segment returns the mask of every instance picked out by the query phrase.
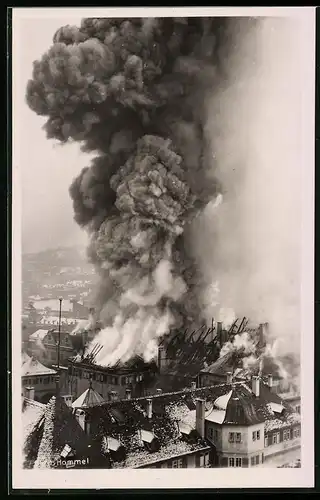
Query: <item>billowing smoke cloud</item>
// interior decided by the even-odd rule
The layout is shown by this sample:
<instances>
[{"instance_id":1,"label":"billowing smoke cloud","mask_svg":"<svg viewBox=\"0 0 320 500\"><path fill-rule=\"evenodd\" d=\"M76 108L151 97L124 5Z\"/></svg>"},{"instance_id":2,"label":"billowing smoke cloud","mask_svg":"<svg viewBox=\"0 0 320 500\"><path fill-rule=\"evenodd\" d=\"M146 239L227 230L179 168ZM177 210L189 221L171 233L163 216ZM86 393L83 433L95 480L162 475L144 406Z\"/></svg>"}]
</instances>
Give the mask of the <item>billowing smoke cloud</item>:
<instances>
[{"instance_id":1,"label":"billowing smoke cloud","mask_svg":"<svg viewBox=\"0 0 320 500\"><path fill-rule=\"evenodd\" d=\"M227 64L239 28L247 33L256 26L257 20L249 18L234 19L222 18L102 19L83 19L80 27L64 26L54 36L52 47L34 65L32 80L27 83L27 103L39 115L48 117L45 128L48 137L62 142L80 141L84 151L95 151L97 156L90 166L82 170L70 188L76 221L90 233L92 238L89 253L100 274L101 282L96 304L104 326L97 339L104 347L99 356L99 364L109 364L119 359L125 360L134 354L144 354L148 359L154 355L157 338L172 329L201 321L202 305L199 300L204 282L192 251L193 235L192 223L210 201L216 209L221 201L221 189L214 177L215 163L208 152L208 100L229 77Z\"/></svg>"},{"instance_id":2,"label":"billowing smoke cloud","mask_svg":"<svg viewBox=\"0 0 320 500\"><path fill-rule=\"evenodd\" d=\"M223 187L223 202L213 210L209 204L195 229L199 245L197 254L202 263L204 274L208 278L207 285L216 305L215 310L218 317L220 307L232 308L237 316L247 316L253 323L270 322L270 343L278 339L277 355L288 353L299 353L300 333L300 224L301 205L300 186L301 151L300 136L301 90L303 83L301 72L300 46L301 42L299 21L284 19L266 19L252 36L242 38L243 42L238 51L229 61L229 84L211 96L209 118L207 124L207 136L211 143L211 155L216 165L215 174Z\"/></svg>"}]
</instances>

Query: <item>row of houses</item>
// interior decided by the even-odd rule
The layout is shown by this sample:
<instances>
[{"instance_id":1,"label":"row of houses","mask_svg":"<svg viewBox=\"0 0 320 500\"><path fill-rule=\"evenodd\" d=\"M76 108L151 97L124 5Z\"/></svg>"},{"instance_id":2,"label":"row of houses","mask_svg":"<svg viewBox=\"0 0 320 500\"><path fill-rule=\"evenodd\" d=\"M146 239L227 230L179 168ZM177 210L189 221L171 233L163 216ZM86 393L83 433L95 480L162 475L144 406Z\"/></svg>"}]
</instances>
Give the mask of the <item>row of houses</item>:
<instances>
[{"instance_id":1,"label":"row of houses","mask_svg":"<svg viewBox=\"0 0 320 500\"><path fill-rule=\"evenodd\" d=\"M255 376L250 382L233 382L204 387L190 387L180 391L165 393L158 389L155 395L134 399L129 389L124 399L106 401L92 386L89 380L87 388L75 401L62 396L60 390L46 404L36 403L29 398L23 397L24 445L25 468L63 468L67 467L90 468L175 468L230 467L280 467L299 459L301 426L299 414L261 379Z\"/></svg>"}]
</instances>

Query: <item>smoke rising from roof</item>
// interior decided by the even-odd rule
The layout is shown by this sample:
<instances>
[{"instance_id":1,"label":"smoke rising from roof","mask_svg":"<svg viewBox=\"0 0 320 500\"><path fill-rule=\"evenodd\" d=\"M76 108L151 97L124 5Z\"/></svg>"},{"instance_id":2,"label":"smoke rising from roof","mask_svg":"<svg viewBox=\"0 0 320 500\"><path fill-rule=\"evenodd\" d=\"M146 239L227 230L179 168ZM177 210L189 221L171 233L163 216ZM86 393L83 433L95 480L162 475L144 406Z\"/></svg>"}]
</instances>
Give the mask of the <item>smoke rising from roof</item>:
<instances>
[{"instance_id":1,"label":"smoke rising from roof","mask_svg":"<svg viewBox=\"0 0 320 500\"><path fill-rule=\"evenodd\" d=\"M223 187L223 202L213 213L209 205L201 219L201 223L195 230L197 242L205 237L206 244L198 248L197 254L202 263L204 275L208 277L208 286L216 282L220 292L215 296L217 312L221 306L234 309L237 316L246 315L253 323L269 322L271 339L281 339L277 353L293 352L298 354L300 350L300 296L301 184L300 158L301 152L300 136L301 90L301 61L299 21L273 18L264 20L254 34L245 39L241 49L230 62L230 84L212 96L207 130L216 167L215 172ZM256 65L251 65L253 49L256 56Z\"/></svg>"},{"instance_id":2,"label":"smoke rising from roof","mask_svg":"<svg viewBox=\"0 0 320 500\"><path fill-rule=\"evenodd\" d=\"M125 19L83 19L80 27L64 26L53 37L53 44L40 60L34 63L33 75L27 86L27 104L39 115L47 117L45 128L48 138L62 142L79 141L86 152L95 151L97 156L89 167L83 169L70 188L76 221L91 234L90 256L99 271L102 285L98 299L100 315L105 325L98 338L106 348L100 363L109 363L109 357L125 359L135 354L144 354L148 357L155 351L155 339L173 328L199 321L202 315L199 299L202 284L194 257L188 249L192 241L191 223L210 201L216 199L216 206L221 200L218 183L214 180L212 162L207 159L207 140L204 129L207 119L206 101L225 77L225 65L239 24L248 29L256 24L255 19L201 18Z\"/></svg>"},{"instance_id":3,"label":"smoke rising from roof","mask_svg":"<svg viewBox=\"0 0 320 500\"><path fill-rule=\"evenodd\" d=\"M142 353L148 359L155 353L157 338L172 329L200 324L213 303L203 304L204 290L219 281L218 306L230 320L230 307L238 314L269 321L278 335L284 323L296 328L292 313L296 316L296 295L293 281L297 275L296 236L292 230L292 216L298 225L299 199L293 182L295 153L289 145L292 129L287 112L296 96L294 86L287 91L288 66L275 63L281 55L286 57L287 34L283 32L283 21L273 30L266 21L248 18L91 19L82 20L80 27L66 26L56 31L53 44L40 60L34 63L33 76L27 86L27 101L30 108L47 119L45 127L48 138L64 143L75 141L81 143L84 151L98 153L90 166L83 169L70 188L76 221L91 235L89 254L101 277L96 306L104 326L96 340L104 346L99 355L99 364L107 364Z\"/></svg>"}]
</instances>

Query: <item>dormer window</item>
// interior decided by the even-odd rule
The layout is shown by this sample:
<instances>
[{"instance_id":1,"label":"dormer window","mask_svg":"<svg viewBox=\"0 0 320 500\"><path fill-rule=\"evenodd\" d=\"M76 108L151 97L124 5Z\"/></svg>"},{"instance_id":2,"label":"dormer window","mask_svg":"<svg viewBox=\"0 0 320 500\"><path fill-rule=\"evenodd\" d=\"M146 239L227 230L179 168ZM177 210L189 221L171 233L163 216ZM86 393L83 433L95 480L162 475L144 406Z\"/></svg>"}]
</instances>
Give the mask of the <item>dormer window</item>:
<instances>
[{"instance_id":1,"label":"dormer window","mask_svg":"<svg viewBox=\"0 0 320 500\"><path fill-rule=\"evenodd\" d=\"M63 457L64 459L68 457L74 456L74 453L71 447L67 444L66 443L60 455L62 459Z\"/></svg>"},{"instance_id":2,"label":"dormer window","mask_svg":"<svg viewBox=\"0 0 320 500\"><path fill-rule=\"evenodd\" d=\"M160 446L158 439L152 432L144 430L140 430L140 438L141 442L148 451L153 452L158 450Z\"/></svg>"}]
</instances>

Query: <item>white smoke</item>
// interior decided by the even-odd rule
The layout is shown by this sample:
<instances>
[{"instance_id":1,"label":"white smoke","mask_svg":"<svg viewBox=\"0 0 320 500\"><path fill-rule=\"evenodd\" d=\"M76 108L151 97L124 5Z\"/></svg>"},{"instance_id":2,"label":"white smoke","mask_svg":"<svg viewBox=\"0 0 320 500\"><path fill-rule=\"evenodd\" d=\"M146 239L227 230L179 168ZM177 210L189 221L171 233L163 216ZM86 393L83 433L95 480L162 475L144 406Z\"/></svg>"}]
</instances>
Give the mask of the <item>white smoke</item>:
<instances>
[{"instance_id":1,"label":"white smoke","mask_svg":"<svg viewBox=\"0 0 320 500\"><path fill-rule=\"evenodd\" d=\"M96 343L102 346L94 361L101 366L112 366L120 360L124 363L134 355L142 356L146 362L150 362L157 354L159 338L168 333L175 320L169 310L159 307L160 300L165 297L177 300L182 297L188 287L180 277L174 277L172 273L172 265L169 258L161 260L151 276L147 276L123 293L119 300L119 309L112 326L102 329L88 348L89 353ZM129 317L126 313L133 305L134 311Z\"/></svg>"},{"instance_id":2,"label":"white smoke","mask_svg":"<svg viewBox=\"0 0 320 500\"><path fill-rule=\"evenodd\" d=\"M301 66L299 46L300 40L299 21L269 18L238 47L237 55L230 62L230 81L235 83L225 87L207 103L210 110L207 126L208 139L211 143L213 168L224 189L222 203L217 207L208 206L195 231L195 240L198 254L210 290L211 283L219 283L219 294L214 295L211 310L207 303L205 310L217 316L221 308L233 308L238 317L246 316L256 323L268 322L270 326L270 339L283 338L282 343L278 345L277 353L299 352L300 266L300 215L301 209L300 186L300 94L302 78L299 72ZM253 58L253 49L257 57Z\"/></svg>"}]
</instances>

